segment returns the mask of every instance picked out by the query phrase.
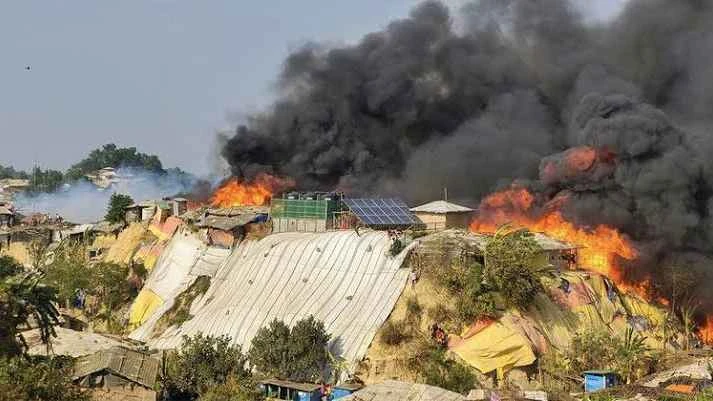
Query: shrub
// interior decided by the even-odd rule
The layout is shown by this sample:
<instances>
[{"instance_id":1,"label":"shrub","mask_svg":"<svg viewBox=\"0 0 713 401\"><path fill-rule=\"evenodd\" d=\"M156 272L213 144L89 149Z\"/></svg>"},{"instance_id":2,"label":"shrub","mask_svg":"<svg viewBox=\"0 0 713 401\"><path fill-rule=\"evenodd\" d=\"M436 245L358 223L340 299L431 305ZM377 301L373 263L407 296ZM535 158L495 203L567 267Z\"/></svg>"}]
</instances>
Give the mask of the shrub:
<instances>
[{"instance_id":1,"label":"shrub","mask_svg":"<svg viewBox=\"0 0 713 401\"><path fill-rule=\"evenodd\" d=\"M226 336L214 337L198 334L193 337L184 336L180 349L175 353L169 354L166 363L166 377L164 377L164 388L172 399L194 399L206 393L213 387L223 385L231 378L239 382L252 380L251 372L246 368L247 358L241 351L241 347L230 345L230 338Z\"/></svg>"},{"instance_id":2,"label":"shrub","mask_svg":"<svg viewBox=\"0 0 713 401\"><path fill-rule=\"evenodd\" d=\"M420 350L416 363L414 363L412 368L421 376L426 384L440 387L452 391L460 393L466 393L477 386L477 381L474 373L470 368L454 360L447 357L445 350L429 342L424 348Z\"/></svg>"},{"instance_id":3,"label":"shrub","mask_svg":"<svg viewBox=\"0 0 713 401\"><path fill-rule=\"evenodd\" d=\"M414 322L418 322L420 321L423 310L417 299L415 297L411 297L407 299L406 304L407 320Z\"/></svg>"},{"instance_id":4,"label":"shrub","mask_svg":"<svg viewBox=\"0 0 713 401\"><path fill-rule=\"evenodd\" d=\"M259 329L252 341L249 353L249 359L257 371L265 375L296 381L315 381L321 378L324 371L329 365L330 359L327 347L331 336L326 333L323 323L310 316L308 318L298 321L291 330L281 321L275 320L271 322L269 326Z\"/></svg>"},{"instance_id":5,"label":"shrub","mask_svg":"<svg viewBox=\"0 0 713 401\"><path fill-rule=\"evenodd\" d=\"M253 380L245 380L241 381L232 376L224 383L216 386L209 389L205 394L200 397L200 401L259 401L264 399L263 393L259 391Z\"/></svg>"},{"instance_id":6,"label":"shrub","mask_svg":"<svg viewBox=\"0 0 713 401\"><path fill-rule=\"evenodd\" d=\"M9 359L0 357L0 401L13 401L17 400L30 401L43 401L47 400L60 401L88 401L90 396L72 383L71 378L72 367L71 362L60 358L51 359L16 357Z\"/></svg>"},{"instance_id":7,"label":"shrub","mask_svg":"<svg viewBox=\"0 0 713 401\"><path fill-rule=\"evenodd\" d=\"M129 206L134 202L131 196L120 194L115 193L111 195L109 203L107 207L107 212L105 216L105 220L111 223L116 223L123 222L125 217L125 213L124 209Z\"/></svg>"},{"instance_id":8,"label":"shrub","mask_svg":"<svg viewBox=\"0 0 713 401\"><path fill-rule=\"evenodd\" d=\"M382 343L392 346L396 346L410 339L410 337L407 332L402 322L395 322L387 321L382 327L380 333L380 339Z\"/></svg>"}]
</instances>

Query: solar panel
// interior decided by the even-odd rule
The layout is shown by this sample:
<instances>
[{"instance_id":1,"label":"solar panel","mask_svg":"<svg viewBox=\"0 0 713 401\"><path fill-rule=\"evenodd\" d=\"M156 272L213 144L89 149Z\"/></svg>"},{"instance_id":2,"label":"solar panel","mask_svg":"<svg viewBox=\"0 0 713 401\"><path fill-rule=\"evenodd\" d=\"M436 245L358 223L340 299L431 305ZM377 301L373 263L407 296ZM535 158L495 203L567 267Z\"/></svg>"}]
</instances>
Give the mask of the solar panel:
<instances>
[{"instance_id":1,"label":"solar panel","mask_svg":"<svg viewBox=\"0 0 713 401\"><path fill-rule=\"evenodd\" d=\"M372 226L404 226L419 225L423 223L411 212L406 204L399 199L393 198L379 199L381 198L367 199L360 199L344 199L343 201L351 211L362 221L366 224Z\"/></svg>"}]
</instances>

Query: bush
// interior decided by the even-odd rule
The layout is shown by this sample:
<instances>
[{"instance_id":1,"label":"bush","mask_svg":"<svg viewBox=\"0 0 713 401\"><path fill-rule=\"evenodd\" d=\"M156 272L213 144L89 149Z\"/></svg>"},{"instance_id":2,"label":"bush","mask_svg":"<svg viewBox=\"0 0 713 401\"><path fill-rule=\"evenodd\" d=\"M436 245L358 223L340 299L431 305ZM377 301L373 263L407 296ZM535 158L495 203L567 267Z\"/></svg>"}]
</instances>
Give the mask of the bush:
<instances>
[{"instance_id":1,"label":"bush","mask_svg":"<svg viewBox=\"0 0 713 401\"><path fill-rule=\"evenodd\" d=\"M421 350L416 362L413 366L415 370L423 379L426 384L444 388L448 390L460 393L466 393L470 390L477 387L477 381L474 373L470 368L454 360L447 357L445 350L433 344L429 344Z\"/></svg>"},{"instance_id":2,"label":"bush","mask_svg":"<svg viewBox=\"0 0 713 401\"><path fill-rule=\"evenodd\" d=\"M50 359L17 357L9 359L0 357L0 401L14 401L18 400L29 401L43 401L47 400L60 401L86 401L90 399L89 393L85 393L71 382L72 362L60 358Z\"/></svg>"},{"instance_id":3,"label":"bush","mask_svg":"<svg viewBox=\"0 0 713 401\"><path fill-rule=\"evenodd\" d=\"M216 386L209 389L205 394L200 397L200 401L257 401L265 399L262 393L257 387L253 380L248 380L240 381L232 376L224 383Z\"/></svg>"},{"instance_id":4,"label":"bush","mask_svg":"<svg viewBox=\"0 0 713 401\"><path fill-rule=\"evenodd\" d=\"M241 351L241 347L230 345L230 338L226 336L214 337L198 334L193 337L184 336L181 348L175 353L169 354L166 364L166 376L163 381L164 389L172 399L181 399L192 400L207 393L213 388L224 384L231 378L239 383L244 382L249 383L253 378L247 367L247 358Z\"/></svg>"},{"instance_id":5,"label":"bush","mask_svg":"<svg viewBox=\"0 0 713 401\"><path fill-rule=\"evenodd\" d=\"M249 359L257 371L264 375L296 381L315 381L321 378L330 361L329 354L327 348L330 338L325 329L323 323L311 317L298 321L291 330L281 321L275 320L271 322L269 326L259 329L252 341L249 353Z\"/></svg>"},{"instance_id":6,"label":"bush","mask_svg":"<svg viewBox=\"0 0 713 401\"><path fill-rule=\"evenodd\" d=\"M406 302L406 306L407 318L409 321L418 322L420 321L423 310L417 299L414 297L409 297Z\"/></svg>"},{"instance_id":7,"label":"bush","mask_svg":"<svg viewBox=\"0 0 713 401\"><path fill-rule=\"evenodd\" d=\"M380 333L380 339L382 343L392 346L396 346L410 339L410 337L406 331L403 323L399 322L395 323L388 320L382 327Z\"/></svg>"},{"instance_id":8,"label":"bush","mask_svg":"<svg viewBox=\"0 0 713 401\"><path fill-rule=\"evenodd\" d=\"M488 283L501 293L507 307L525 308L531 303L535 296L542 288L538 277L540 266L535 266L537 256L542 250L529 231L524 230L512 231L507 231L508 227L503 227L490 238L486 244L485 255L487 262L483 273Z\"/></svg>"}]
</instances>

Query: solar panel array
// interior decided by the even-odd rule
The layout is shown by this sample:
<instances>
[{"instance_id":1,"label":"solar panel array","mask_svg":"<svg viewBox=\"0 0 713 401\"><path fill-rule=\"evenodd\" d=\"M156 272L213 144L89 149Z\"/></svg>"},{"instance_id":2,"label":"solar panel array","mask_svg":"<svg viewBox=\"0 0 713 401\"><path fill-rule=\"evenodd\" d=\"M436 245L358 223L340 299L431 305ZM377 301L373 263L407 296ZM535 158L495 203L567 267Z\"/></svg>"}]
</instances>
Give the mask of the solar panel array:
<instances>
[{"instance_id":1,"label":"solar panel array","mask_svg":"<svg viewBox=\"0 0 713 401\"><path fill-rule=\"evenodd\" d=\"M423 224L409 209L409 208L401 199L388 198L386 199L344 199L343 201L354 215L356 215L361 221L370 226L406 226L419 225Z\"/></svg>"}]
</instances>

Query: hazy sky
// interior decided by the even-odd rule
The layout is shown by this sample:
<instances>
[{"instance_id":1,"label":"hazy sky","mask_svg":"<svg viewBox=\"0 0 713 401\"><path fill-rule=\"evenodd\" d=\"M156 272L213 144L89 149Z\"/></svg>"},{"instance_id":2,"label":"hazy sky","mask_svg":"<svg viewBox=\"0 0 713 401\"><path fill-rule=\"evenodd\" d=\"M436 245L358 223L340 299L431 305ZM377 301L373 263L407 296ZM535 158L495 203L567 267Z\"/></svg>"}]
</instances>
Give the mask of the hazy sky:
<instances>
[{"instance_id":1,"label":"hazy sky","mask_svg":"<svg viewBox=\"0 0 713 401\"><path fill-rule=\"evenodd\" d=\"M227 116L244 114L258 109L270 101L272 84L288 51L310 40L337 44L356 41L365 33L382 28L393 18L405 16L417 0L120 0L28 0L16 1L0 0L0 164L29 169L35 161L47 168L65 169L92 149L109 142L136 147L145 152L158 154L166 166L177 166L201 174L209 170L215 130L228 127ZM574 0L583 5L598 18L605 18L620 9L625 0ZM464 0L451 0L451 4L459 4Z\"/></svg>"}]
</instances>

